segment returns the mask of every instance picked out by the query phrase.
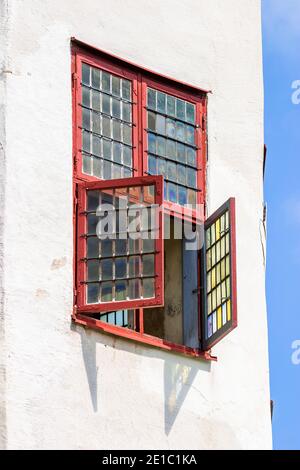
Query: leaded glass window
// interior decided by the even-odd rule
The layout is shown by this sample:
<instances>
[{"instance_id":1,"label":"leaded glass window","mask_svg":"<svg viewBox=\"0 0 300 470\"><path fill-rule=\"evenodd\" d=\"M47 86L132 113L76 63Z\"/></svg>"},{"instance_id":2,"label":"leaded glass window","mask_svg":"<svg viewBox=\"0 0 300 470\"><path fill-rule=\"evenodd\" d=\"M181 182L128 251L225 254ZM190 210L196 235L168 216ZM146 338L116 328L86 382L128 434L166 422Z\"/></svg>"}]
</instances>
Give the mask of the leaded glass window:
<instances>
[{"instance_id":1,"label":"leaded glass window","mask_svg":"<svg viewBox=\"0 0 300 470\"><path fill-rule=\"evenodd\" d=\"M197 149L195 136L196 126L196 111L195 104L175 97L166 93L161 92L152 88L148 88L147 95L147 131L148 143L147 147L148 171L149 174L162 174L164 177L164 199L168 201L182 205L190 204L195 205L197 201Z\"/></svg>"},{"instance_id":2,"label":"leaded glass window","mask_svg":"<svg viewBox=\"0 0 300 470\"><path fill-rule=\"evenodd\" d=\"M132 125L132 88L131 81L120 77L82 62L81 104L82 114L82 149L82 173L102 179L110 179L128 177L132 176Z\"/></svg>"},{"instance_id":3,"label":"leaded glass window","mask_svg":"<svg viewBox=\"0 0 300 470\"><path fill-rule=\"evenodd\" d=\"M232 198L205 222L205 235L204 256L203 263L205 267L205 334L204 343L211 345L217 341L227 330L231 330L235 325L236 318L236 297L235 274L235 253L234 200Z\"/></svg>"},{"instance_id":4,"label":"leaded glass window","mask_svg":"<svg viewBox=\"0 0 300 470\"><path fill-rule=\"evenodd\" d=\"M102 306L101 312L118 302L120 306L156 305L162 301L161 287L162 271L162 233L161 214L159 210L162 200L162 177L139 177L121 180L117 183L110 181L86 184L86 188L80 192L80 203L79 240L81 256L80 261L81 265L80 273L82 289L81 296L87 306Z\"/></svg>"}]
</instances>

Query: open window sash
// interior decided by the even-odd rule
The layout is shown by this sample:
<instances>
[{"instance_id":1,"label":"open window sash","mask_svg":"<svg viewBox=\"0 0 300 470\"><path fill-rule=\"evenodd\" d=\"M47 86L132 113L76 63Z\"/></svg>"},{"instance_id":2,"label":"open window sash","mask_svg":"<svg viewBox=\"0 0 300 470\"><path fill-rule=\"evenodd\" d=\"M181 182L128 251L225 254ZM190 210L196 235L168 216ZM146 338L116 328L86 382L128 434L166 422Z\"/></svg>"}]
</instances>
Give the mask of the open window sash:
<instances>
[{"instance_id":1,"label":"open window sash","mask_svg":"<svg viewBox=\"0 0 300 470\"><path fill-rule=\"evenodd\" d=\"M202 317L202 346L203 350L207 350L216 344L237 326L236 264L235 210L235 199L231 198L206 220L205 225L205 230L204 245L202 251L202 284L203 288Z\"/></svg>"},{"instance_id":2,"label":"open window sash","mask_svg":"<svg viewBox=\"0 0 300 470\"><path fill-rule=\"evenodd\" d=\"M163 176L145 176L92 182L78 183L77 266L77 311L81 313L90 314L115 310L163 306L164 296L163 252L163 212L160 210L163 202Z\"/></svg>"}]
</instances>

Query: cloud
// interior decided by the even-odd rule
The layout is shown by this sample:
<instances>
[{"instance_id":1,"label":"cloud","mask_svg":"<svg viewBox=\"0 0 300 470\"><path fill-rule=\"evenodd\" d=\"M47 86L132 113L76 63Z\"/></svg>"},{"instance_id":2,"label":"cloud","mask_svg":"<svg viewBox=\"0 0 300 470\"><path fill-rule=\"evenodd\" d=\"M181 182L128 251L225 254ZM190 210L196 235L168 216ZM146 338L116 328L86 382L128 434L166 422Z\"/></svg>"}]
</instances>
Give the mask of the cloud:
<instances>
[{"instance_id":1,"label":"cloud","mask_svg":"<svg viewBox=\"0 0 300 470\"><path fill-rule=\"evenodd\" d=\"M295 53L299 54L300 26L300 0L262 0L263 23L264 33L264 38L270 47L275 48L286 55L294 54Z\"/></svg>"}]
</instances>

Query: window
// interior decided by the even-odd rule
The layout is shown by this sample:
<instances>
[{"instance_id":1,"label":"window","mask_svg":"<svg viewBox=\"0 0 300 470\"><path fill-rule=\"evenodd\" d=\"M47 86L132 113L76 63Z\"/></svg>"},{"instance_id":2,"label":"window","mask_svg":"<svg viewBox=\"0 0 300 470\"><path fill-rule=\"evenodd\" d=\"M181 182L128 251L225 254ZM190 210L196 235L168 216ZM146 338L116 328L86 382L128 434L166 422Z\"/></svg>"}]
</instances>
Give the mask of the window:
<instances>
[{"instance_id":1,"label":"window","mask_svg":"<svg viewBox=\"0 0 300 470\"><path fill-rule=\"evenodd\" d=\"M212 359L207 351L236 326L236 305L234 203L232 199L205 221L206 106L208 92L153 73L75 41L72 47L74 181L75 259L74 320L80 323L165 348Z\"/></svg>"},{"instance_id":2,"label":"window","mask_svg":"<svg viewBox=\"0 0 300 470\"><path fill-rule=\"evenodd\" d=\"M83 183L78 186L77 268L78 276L77 282L78 288L78 312L107 312L114 308L121 309L133 307L163 305L163 261L162 238L162 214L158 210L162 204L162 187L163 181L161 176L141 177Z\"/></svg>"}]
</instances>

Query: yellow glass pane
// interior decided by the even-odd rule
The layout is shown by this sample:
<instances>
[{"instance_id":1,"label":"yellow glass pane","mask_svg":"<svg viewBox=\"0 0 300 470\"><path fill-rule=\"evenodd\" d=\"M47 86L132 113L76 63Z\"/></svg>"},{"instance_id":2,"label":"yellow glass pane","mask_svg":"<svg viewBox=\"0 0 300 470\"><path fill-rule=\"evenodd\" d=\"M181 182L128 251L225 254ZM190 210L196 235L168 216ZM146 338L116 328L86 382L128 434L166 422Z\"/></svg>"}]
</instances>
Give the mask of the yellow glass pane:
<instances>
[{"instance_id":1,"label":"yellow glass pane","mask_svg":"<svg viewBox=\"0 0 300 470\"><path fill-rule=\"evenodd\" d=\"M213 268L211 272L211 286L213 289L216 285L216 268Z\"/></svg>"},{"instance_id":2,"label":"yellow glass pane","mask_svg":"<svg viewBox=\"0 0 300 470\"><path fill-rule=\"evenodd\" d=\"M222 326L222 307L220 306L217 311L217 326L219 330Z\"/></svg>"},{"instance_id":3,"label":"yellow glass pane","mask_svg":"<svg viewBox=\"0 0 300 470\"><path fill-rule=\"evenodd\" d=\"M229 300L227 300L227 321L230 321L231 317L231 301Z\"/></svg>"},{"instance_id":4,"label":"yellow glass pane","mask_svg":"<svg viewBox=\"0 0 300 470\"><path fill-rule=\"evenodd\" d=\"M221 280L224 280L226 276L225 265L225 260L224 258L221 262Z\"/></svg>"},{"instance_id":5,"label":"yellow glass pane","mask_svg":"<svg viewBox=\"0 0 300 470\"><path fill-rule=\"evenodd\" d=\"M216 240L219 240L220 238L220 219L217 219L215 223L216 227Z\"/></svg>"}]
</instances>

